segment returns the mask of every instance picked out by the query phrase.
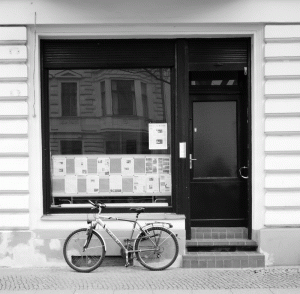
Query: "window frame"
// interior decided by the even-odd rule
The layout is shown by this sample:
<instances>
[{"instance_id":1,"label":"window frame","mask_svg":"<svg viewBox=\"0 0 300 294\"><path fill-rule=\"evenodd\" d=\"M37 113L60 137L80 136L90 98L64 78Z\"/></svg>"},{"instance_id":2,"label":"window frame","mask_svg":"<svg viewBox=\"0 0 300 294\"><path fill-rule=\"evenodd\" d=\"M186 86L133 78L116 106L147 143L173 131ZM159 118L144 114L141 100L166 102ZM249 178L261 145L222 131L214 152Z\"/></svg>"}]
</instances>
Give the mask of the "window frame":
<instances>
[{"instance_id":1,"label":"window frame","mask_svg":"<svg viewBox=\"0 0 300 294\"><path fill-rule=\"evenodd\" d=\"M49 127L50 123L49 116L49 83L48 79L49 75L49 70L54 68L46 68L41 61L41 95L42 97L41 102L42 122L41 122L43 133L42 131L43 173L43 193L44 197L43 206L44 214L82 213L86 213L90 212L90 208L77 207L79 208L72 207L68 208L62 207L51 207L52 202L51 173L50 164L51 166L50 145L50 134ZM156 66L146 66L149 68L170 68L171 82L171 118L171 128L172 132L170 132L171 140L171 147L170 151L171 157L171 169L172 181L174 184L175 174L175 107L174 107L176 83L175 76L175 64L172 66L162 64L160 67ZM170 206L153 207L147 206L146 211L152 213L162 212L163 213L169 212L170 213L176 211L176 202L177 194L174 190L176 185L172 184L172 205ZM106 208L104 213L129 213L128 207L120 207ZM43 45L41 45L41 56L43 60ZM145 66L138 67L136 64L132 68L144 68ZM68 69L76 69L76 65L74 68L68 67ZM110 67L102 67L106 69ZM142 202L140 206L144 206Z\"/></svg>"}]
</instances>

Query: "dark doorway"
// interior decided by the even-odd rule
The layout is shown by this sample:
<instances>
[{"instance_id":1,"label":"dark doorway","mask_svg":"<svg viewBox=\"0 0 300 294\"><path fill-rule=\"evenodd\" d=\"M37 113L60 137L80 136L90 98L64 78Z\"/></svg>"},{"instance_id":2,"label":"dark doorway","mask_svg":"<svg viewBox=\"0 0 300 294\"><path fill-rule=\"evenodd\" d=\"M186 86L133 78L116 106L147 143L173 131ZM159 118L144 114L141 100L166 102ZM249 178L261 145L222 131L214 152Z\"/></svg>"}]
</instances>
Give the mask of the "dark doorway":
<instances>
[{"instance_id":1,"label":"dark doorway","mask_svg":"<svg viewBox=\"0 0 300 294\"><path fill-rule=\"evenodd\" d=\"M190 177L191 208L191 226L248 226L249 147L249 134L247 68L243 70L230 70L224 71L220 70L214 71L190 71L189 79L190 87Z\"/></svg>"}]
</instances>

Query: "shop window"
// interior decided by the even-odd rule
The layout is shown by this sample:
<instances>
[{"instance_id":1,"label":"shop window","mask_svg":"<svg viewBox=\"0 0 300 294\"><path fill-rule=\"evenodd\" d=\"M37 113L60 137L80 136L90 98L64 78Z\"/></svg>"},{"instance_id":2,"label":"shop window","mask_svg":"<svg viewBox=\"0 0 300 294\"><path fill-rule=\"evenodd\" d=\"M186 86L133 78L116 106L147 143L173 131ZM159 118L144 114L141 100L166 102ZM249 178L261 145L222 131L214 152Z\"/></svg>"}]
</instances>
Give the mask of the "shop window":
<instances>
[{"instance_id":1,"label":"shop window","mask_svg":"<svg viewBox=\"0 0 300 294\"><path fill-rule=\"evenodd\" d=\"M172 92L175 73L175 51L174 40L136 40L48 40L41 40L42 106L43 145L43 167L44 213L91 212L86 206L89 199L111 204L109 212L128 212L128 206L146 206L148 212L174 212L174 198L172 194L172 155L173 141L171 120L175 96Z\"/></svg>"},{"instance_id":2,"label":"shop window","mask_svg":"<svg viewBox=\"0 0 300 294\"><path fill-rule=\"evenodd\" d=\"M84 204L90 199L96 200L122 207L126 204L147 205L154 208L167 208L172 206L171 153L171 68L153 69L134 68L130 69L72 69L73 73L80 77L76 83L66 82L61 83L62 95L62 117L56 115L57 96L54 90L57 84L55 73L57 69L48 71L48 121L49 127L48 138L51 143L49 147L50 161L51 197L51 207L56 208ZM63 74L63 69L58 70ZM60 149L56 147L60 143Z\"/></svg>"}]
</instances>

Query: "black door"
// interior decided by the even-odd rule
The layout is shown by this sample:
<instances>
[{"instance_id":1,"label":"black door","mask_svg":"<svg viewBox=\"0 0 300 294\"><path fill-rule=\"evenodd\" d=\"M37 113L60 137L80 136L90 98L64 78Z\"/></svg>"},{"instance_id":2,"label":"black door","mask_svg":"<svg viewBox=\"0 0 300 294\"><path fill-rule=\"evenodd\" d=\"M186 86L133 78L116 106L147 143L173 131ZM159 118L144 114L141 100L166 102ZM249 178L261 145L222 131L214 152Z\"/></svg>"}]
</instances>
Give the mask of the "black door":
<instances>
[{"instance_id":1,"label":"black door","mask_svg":"<svg viewBox=\"0 0 300 294\"><path fill-rule=\"evenodd\" d=\"M190 136L191 140L190 160L191 222L191 226L247 226L248 210L249 161L248 122L248 103L246 71L219 71L215 72L190 72Z\"/></svg>"}]
</instances>

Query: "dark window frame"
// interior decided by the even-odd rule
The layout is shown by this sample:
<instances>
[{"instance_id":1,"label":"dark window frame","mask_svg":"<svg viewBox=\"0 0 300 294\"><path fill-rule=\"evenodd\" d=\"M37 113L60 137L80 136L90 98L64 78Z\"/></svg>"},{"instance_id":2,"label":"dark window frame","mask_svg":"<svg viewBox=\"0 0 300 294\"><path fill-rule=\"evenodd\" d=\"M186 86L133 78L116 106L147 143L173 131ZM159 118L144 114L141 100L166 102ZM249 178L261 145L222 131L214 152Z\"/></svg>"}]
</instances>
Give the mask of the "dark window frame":
<instances>
[{"instance_id":1,"label":"dark window frame","mask_svg":"<svg viewBox=\"0 0 300 294\"><path fill-rule=\"evenodd\" d=\"M49 87L48 78L50 69L74 69L97 68L118 68L122 67L135 68L170 68L172 85L171 84L171 130L172 128L171 139L172 143L171 145L172 179L173 183L175 178L175 160L176 156L175 139L175 113L176 109L173 105L172 101L175 101L175 83L175 42L168 40L127 40L133 43L132 48L139 48L135 42L141 43L145 42L144 47L149 43L162 43L163 46L156 45L152 48L159 48L163 47L164 52L163 57L159 58L151 58L149 65L140 52L138 60L129 65L127 60L123 63L120 61L113 64L104 64L100 66L90 58L90 63L81 64L77 64L75 59L71 61L67 60L62 66L61 61L57 61L53 59L51 64L51 57L46 60L52 53L45 57L45 52L48 44L52 42L61 45L61 40L56 40L42 39L41 41L41 86L42 84L41 92L42 96L41 103L42 120L41 123L42 127L43 177L43 208L44 214L79 213L85 213L90 212L90 209L84 208L69 208L51 207L52 201L51 176L50 163L51 157L50 153L49 110L49 93L48 89ZM176 201L178 192L175 191L174 183L172 186L172 206L164 207L146 207L146 212L176 212ZM119 213L130 212L128 208L118 207L105 209L105 213ZM74 40L65 40L62 42L66 45L74 43ZM169 53L167 49L170 42L173 48ZM84 40L75 40L82 44ZM109 40L114 44L117 40ZM136 58L135 54L130 58ZM174 59L172 62L170 56ZM167 60L164 64L164 59ZM149 49L150 55L152 54ZM77 51L75 49L71 51Z\"/></svg>"}]
</instances>

